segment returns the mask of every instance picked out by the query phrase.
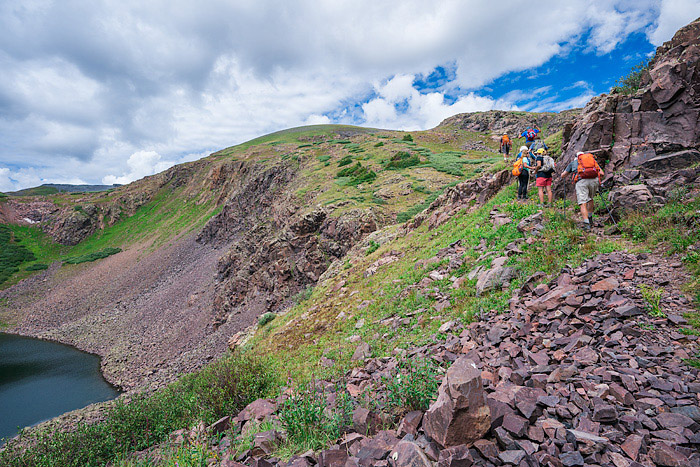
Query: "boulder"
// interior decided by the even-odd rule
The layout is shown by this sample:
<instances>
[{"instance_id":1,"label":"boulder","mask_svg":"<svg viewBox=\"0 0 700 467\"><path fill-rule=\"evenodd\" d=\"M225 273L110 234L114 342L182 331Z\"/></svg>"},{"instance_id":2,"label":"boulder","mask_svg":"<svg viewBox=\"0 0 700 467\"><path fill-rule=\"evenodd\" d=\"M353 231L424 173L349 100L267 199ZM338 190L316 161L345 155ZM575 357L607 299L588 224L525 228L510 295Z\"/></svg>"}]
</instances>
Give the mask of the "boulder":
<instances>
[{"instance_id":1,"label":"boulder","mask_svg":"<svg viewBox=\"0 0 700 467\"><path fill-rule=\"evenodd\" d=\"M415 467L431 467L432 465L429 460L418 445L412 442L406 441L401 441L396 446L390 456L394 461L396 466Z\"/></svg>"},{"instance_id":2,"label":"boulder","mask_svg":"<svg viewBox=\"0 0 700 467\"><path fill-rule=\"evenodd\" d=\"M514 278L516 273L514 268L501 266L492 268L480 274L476 287L477 295L480 295L488 291L499 288Z\"/></svg>"},{"instance_id":3,"label":"boulder","mask_svg":"<svg viewBox=\"0 0 700 467\"><path fill-rule=\"evenodd\" d=\"M258 420L261 421L265 419L274 413L275 413L278 407L276 403L268 399L257 399L244 408L237 416L238 421Z\"/></svg>"},{"instance_id":4,"label":"boulder","mask_svg":"<svg viewBox=\"0 0 700 467\"><path fill-rule=\"evenodd\" d=\"M646 185L628 185L613 189L609 194L608 199L610 203L610 208L614 216L619 218L624 214L631 211L648 210L653 209L661 205Z\"/></svg>"},{"instance_id":5,"label":"boulder","mask_svg":"<svg viewBox=\"0 0 700 467\"><path fill-rule=\"evenodd\" d=\"M490 411L482 384L481 373L472 360L465 357L460 357L453 364L447 372L438 390L438 397L426 413L423 420L423 425L425 433L442 446L447 447L473 443L484 436L491 427Z\"/></svg>"}]
</instances>

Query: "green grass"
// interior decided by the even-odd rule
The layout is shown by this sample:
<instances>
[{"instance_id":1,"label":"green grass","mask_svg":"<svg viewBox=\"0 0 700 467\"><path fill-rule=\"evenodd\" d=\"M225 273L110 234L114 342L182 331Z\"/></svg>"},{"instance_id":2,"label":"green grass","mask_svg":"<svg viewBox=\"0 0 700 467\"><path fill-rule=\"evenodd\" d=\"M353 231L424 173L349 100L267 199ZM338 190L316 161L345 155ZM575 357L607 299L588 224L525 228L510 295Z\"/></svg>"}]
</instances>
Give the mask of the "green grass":
<instances>
[{"instance_id":1,"label":"green grass","mask_svg":"<svg viewBox=\"0 0 700 467\"><path fill-rule=\"evenodd\" d=\"M99 259L103 259L109 256L113 255L122 251L120 248L108 247L100 251L78 256L71 257L64 260L64 264L80 264L86 262L90 262L95 261Z\"/></svg>"},{"instance_id":2,"label":"green grass","mask_svg":"<svg viewBox=\"0 0 700 467\"><path fill-rule=\"evenodd\" d=\"M420 157L412 154L406 151L399 151L393 156L386 165L386 169L395 169L393 170L403 169L414 166L420 165L421 161Z\"/></svg>"},{"instance_id":3,"label":"green grass","mask_svg":"<svg viewBox=\"0 0 700 467\"><path fill-rule=\"evenodd\" d=\"M12 277L15 273L19 272L19 268L24 264L30 262L35 261L37 258L31 250L21 243L21 236L15 234L11 228L5 225L0 225L0 285L4 283Z\"/></svg>"},{"instance_id":4,"label":"green grass","mask_svg":"<svg viewBox=\"0 0 700 467\"><path fill-rule=\"evenodd\" d=\"M418 410L423 411L427 410L431 402L437 398L437 392L441 379L439 368L433 361L424 359L415 361L414 360L402 361L398 369L391 377L384 380L387 391L387 406L397 411L399 415L411 411Z\"/></svg>"}]
</instances>

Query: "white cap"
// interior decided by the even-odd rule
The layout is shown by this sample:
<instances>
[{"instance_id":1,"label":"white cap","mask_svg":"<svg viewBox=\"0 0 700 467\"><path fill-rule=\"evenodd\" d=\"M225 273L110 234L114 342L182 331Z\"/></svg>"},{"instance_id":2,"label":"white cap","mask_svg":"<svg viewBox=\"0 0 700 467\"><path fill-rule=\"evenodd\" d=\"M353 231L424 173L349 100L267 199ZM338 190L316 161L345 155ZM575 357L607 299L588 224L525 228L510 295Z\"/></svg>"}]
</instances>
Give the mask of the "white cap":
<instances>
[{"instance_id":1,"label":"white cap","mask_svg":"<svg viewBox=\"0 0 700 467\"><path fill-rule=\"evenodd\" d=\"M579 156L584 154L584 153L579 151L576 155Z\"/></svg>"},{"instance_id":2,"label":"white cap","mask_svg":"<svg viewBox=\"0 0 700 467\"><path fill-rule=\"evenodd\" d=\"M528 146L521 146L519 150L521 152L529 150L527 147Z\"/></svg>"}]
</instances>

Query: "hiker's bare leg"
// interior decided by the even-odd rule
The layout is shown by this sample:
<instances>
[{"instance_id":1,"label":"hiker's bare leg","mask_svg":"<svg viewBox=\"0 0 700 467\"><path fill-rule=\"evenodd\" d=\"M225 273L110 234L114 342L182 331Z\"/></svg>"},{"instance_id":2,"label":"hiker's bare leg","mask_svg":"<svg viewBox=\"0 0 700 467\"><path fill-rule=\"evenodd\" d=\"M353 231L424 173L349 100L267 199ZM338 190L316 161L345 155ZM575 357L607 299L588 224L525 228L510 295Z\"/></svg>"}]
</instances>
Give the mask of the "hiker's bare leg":
<instances>
[{"instance_id":1,"label":"hiker's bare leg","mask_svg":"<svg viewBox=\"0 0 700 467\"><path fill-rule=\"evenodd\" d=\"M580 205L580 209L583 221L586 222L588 218L588 203L583 203L581 204Z\"/></svg>"},{"instance_id":2,"label":"hiker's bare leg","mask_svg":"<svg viewBox=\"0 0 700 467\"><path fill-rule=\"evenodd\" d=\"M550 185L546 187L547 191L548 201L550 205L552 204L553 200L553 194L552 190L551 185Z\"/></svg>"},{"instance_id":3,"label":"hiker's bare leg","mask_svg":"<svg viewBox=\"0 0 700 467\"><path fill-rule=\"evenodd\" d=\"M544 203L544 196L543 187L538 187L538 194L541 205L542 204Z\"/></svg>"}]
</instances>

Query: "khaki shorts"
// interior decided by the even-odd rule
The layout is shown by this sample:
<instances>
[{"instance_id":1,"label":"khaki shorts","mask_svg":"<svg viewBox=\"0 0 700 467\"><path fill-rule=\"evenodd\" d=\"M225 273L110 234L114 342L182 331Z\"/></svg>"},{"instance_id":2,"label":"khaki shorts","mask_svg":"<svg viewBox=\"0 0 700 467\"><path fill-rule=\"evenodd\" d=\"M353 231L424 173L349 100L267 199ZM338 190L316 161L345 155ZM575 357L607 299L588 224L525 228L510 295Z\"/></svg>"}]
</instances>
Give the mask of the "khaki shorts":
<instances>
[{"instance_id":1,"label":"khaki shorts","mask_svg":"<svg viewBox=\"0 0 700 467\"><path fill-rule=\"evenodd\" d=\"M592 200L596 194L599 186L599 181L596 177L592 179L582 179L577 181L575 187L577 199L578 204L580 205Z\"/></svg>"}]
</instances>

